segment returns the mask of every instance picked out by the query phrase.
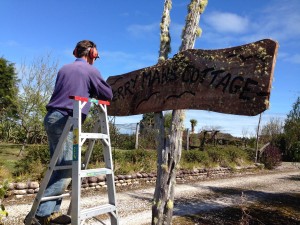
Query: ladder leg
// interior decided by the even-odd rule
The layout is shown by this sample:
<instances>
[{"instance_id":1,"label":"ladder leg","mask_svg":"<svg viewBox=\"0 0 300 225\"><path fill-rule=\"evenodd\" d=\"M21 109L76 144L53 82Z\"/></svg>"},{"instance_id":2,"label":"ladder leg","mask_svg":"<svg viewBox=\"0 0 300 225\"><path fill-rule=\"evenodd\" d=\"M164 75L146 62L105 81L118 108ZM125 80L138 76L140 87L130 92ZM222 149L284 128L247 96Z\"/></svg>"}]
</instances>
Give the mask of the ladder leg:
<instances>
[{"instance_id":1,"label":"ladder leg","mask_svg":"<svg viewBox=\"0 0 300 225\"><path fill-rule=\"evenodd\" d=\"M36 196L33 203L31 210L27 216L25 220L25 225L30 225L32 221L33 217L34 218L39 205L40 205L42 197L43 197L45 190L48 185L58 159L61 153L63 148L62 147L67 137L72 125L71 119L70 117L67 121L62 134L56 147L53 155L50 161L50 163L45 175L45 176L41 183L39 191Z\"/></svg>"},{"instance_id":2,"label":"ladder leg","mask_svg":"<svg viewBox=\"0 0 300 225\"><path fill-rule=\"evenodd\" d=\"M100 117L103 119L101 121L100 119L101 128L101 132L109 135L107 139L103 139L102 141L104 152L103 151L104 154L105 166L113 171L113 164L111 146L110 138L109 133L109 125L107 117L107 111L103 110ZM114 177L114 173L112 172L111 174L107 174L106 176L109 204L116 206L116 200L115 196L116 196L115 182ZM118 219L118 215L117 210L113 211L113 212L109 213L111 221L111 225L117 225L119 224Z\"/></svg>"}]
</instances>

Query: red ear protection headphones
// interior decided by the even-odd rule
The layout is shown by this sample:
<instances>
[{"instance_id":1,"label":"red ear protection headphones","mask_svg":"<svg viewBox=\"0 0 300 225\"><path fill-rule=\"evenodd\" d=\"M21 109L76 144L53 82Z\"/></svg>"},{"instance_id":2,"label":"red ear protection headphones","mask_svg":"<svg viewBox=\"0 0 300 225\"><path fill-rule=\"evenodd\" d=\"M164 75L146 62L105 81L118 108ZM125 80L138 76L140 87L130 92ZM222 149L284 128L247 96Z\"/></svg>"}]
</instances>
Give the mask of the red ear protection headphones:
<instances>
[{"instance_id":1,"label":"red ear protection headphones","mask_svg":"<svg viewBox=\"0 0 300 225\"><path fill-rule=\"evenodd\" d=\"M95 47L91 47L89 51L89 57L92 59L100 58L99 57L98 52L96 48ZM76 46L75 49L73 50L73 54L77 59L78 57L78 51Z\"/></svg>"},{"instance_id":2,"label":"red ear protection headphones","mask_svg":"<svg viewBox=\"0 0 300 225\"><path fill-rule=\"evenodd\" d=\"M94 59L99 58L98 52L96 48L95 47L91 47L93 48L90 48L89 53L89 57L92 59L96 58Z\"/></svg>"}]
</instances>

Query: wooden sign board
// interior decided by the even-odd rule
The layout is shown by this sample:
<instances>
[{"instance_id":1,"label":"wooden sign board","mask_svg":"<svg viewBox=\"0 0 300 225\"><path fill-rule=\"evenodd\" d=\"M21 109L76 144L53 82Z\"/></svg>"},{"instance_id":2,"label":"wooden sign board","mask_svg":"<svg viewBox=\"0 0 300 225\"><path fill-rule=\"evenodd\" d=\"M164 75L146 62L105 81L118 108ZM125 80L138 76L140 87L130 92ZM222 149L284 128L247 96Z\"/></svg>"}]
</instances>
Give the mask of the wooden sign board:
<instances>
[{"instance_id":1,"label":"wooden sign board","mask_svg":"<svg viewBox=\"0 0 300 225\"><path fill-rule=\"evenodd\" d=\"M111 86L113 90L113 97L110 108L108 106L108 114L115 116L124 116L169 110L182 109L194 109L214 111L222 113L254 116L268 109L272 81L278 46L278 43L269 39L265 39L257 42L230 48L211 50L191 49L177 53L174 57L156 65L121 75L115 76L110 76L107 81Z\"/></svg>"}]
</instances>

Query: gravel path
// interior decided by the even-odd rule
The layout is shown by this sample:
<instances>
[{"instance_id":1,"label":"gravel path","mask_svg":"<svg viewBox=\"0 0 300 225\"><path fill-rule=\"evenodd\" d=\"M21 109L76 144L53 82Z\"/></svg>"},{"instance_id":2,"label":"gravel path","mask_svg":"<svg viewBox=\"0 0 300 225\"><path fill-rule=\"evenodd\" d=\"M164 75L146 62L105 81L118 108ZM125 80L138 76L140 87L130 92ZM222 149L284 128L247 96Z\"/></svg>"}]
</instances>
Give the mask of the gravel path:
<instances>
[{"instance_id":1,"label":"gravel path","mask_svg":"<svg viewBox=\"0 0 300 225\"><path fill-rule=\"evenodd\" d=\"M174 217L182 215L197 213L232 205L240 205L245 199L249 203L254 202L268 193L277 193L300 194L300 174L299 166L289 164L285 164L276 170L271 172L244 176L202 181L185 184L177 184L176 191L174 213ZM151 202L154 191L154 186L142 189L118 192L117 193L118 211L121 225L146 225L150 224L151 218ZM3 225L21 225L24 217L27 214L31 207L30 199L12 199L4 203L9 214ZM84 208L103 204L107 203L107 198L105 194L99 194L95 195L92 193L82 198L82 207ZM110 224L104 217L102 222L92 219L86 222L87 225ZM69 200L65 199L62 206L63 212L68 207Z\"/></svg>"}]
</instances>

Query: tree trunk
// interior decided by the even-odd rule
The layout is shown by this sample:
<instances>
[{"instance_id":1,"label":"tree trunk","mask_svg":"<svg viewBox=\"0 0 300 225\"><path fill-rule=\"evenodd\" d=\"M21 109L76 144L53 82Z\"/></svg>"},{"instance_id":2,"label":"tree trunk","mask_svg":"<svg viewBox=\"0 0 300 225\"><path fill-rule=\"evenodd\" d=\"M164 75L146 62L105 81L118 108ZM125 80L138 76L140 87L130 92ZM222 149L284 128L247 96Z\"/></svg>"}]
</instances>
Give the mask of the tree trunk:
<instances>
[{"instance_id":1,"label":"tree trunk","mask_svg":"<svg viewBox=\"0 0 300 225\"><path fill-rule=\"evenodd\" d=\"M167 164L168 158L167 152L164 148L165 144L165 137L164 118L162 112L157 112L154 114L155 122L155 128L158 132L157 133L157 169L157 175L156 186L154 196L154 200L152 208L152 224L163 224L164 219L165 207L167 201L169 197L169 185L167 184L168 178L168 168ZM162 62L168 58L168 54L170 51L170 36L169 32L170 18L170 13L172 1L170 0L165 0L163 13L162 20L160 26L161 30L159 56L158 62Z\"/></svg>"},{"instance_id":2,"label":"tree trunk","mask_svg":"<svg viewBox=\"0 0 300 225\"><path fill-rule=\"evenodd\" d=\"M158 141L159 141L158 148L158 157L157 178L152 209L152 225L166 225L171 224L173 213L176 178L177 166L181 158L182 144L182 137L184 126L184 122L185 110L173 110L172 115L172 122L170 130L170 134L164 141L164 135L163 118L162 113L156 113L155 116L158 121L157 126L159 130ZM191 0L189 7L189 12L186 20L186 24L182 36L182 44L179 51L182 51L194 47L196 37L200 34L198 25L200 19L200 15L204 10L208 0ZM171 0L165 0L164 11L161 26L161 40L170 40L169 33L169 15L171 3ZM166 59L166 55L161 55L165 50L160 52L160 60ZM167 30L167 35L162 33ZM162 43L161 48L162 50Z\"/></svg>"},{"instance_id":3,"label":"tree trunk","mask_svg":"<svg viewBox=\"0 0 300 225\"><path fill-rule=\"evenodd\" d=\"M26 137L23 141L21 148L19 152L18 157L21 157L25 149L27 142L29 138L30 133L28 130L26 133Z\"/></svg>"}]
</instances>

